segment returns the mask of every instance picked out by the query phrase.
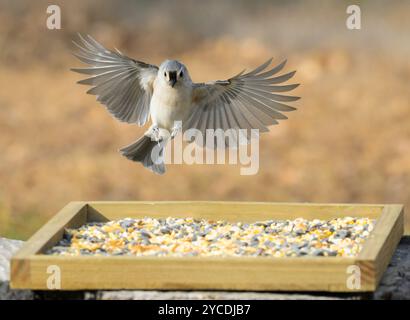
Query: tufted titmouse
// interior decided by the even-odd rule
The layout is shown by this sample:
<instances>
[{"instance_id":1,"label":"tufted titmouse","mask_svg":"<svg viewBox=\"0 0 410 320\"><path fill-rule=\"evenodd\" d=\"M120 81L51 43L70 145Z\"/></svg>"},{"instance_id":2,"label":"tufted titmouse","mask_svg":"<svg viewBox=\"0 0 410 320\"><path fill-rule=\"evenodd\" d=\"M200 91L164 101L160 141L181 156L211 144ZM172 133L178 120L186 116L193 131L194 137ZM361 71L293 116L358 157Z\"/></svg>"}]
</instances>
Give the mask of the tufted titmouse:
<instances>
[{"instance_id":1,"label":"tufted titmouse","mask_svg":"<svg viewBox=\"0 0 410 320\"><path fill-rule=\"evenodd\" d=\"M159 67L129 58L116 49L112 51L105 48L90 36L80 37L80 45L74 42L79 49L75 56L91 67L71 69L74 71L92 76L78 83L93 86L87 93L95 95L113 116L121 121L143 126L151 116L152 124L146 133L135 142L121 149L121 153L130 160L141 162L146 167L157 173L161 174L165 172L165 165L163 161L158 161L162 154L167 141L163 132L169 132L172 139L178 132L194 128L205 134L205 129L258 129L263 132L268 131L267 127L278 123L278 120L288 118L281 113L296 109L282 102L298 101L299 97L277 94L279 92L286 92L295 89L299 84L279 85L293 77L295 71L278 76L274 76L284 68L286 61L273 68L267 69L273 59L266 62L252 71L245 73L245 70L227 80L198 83L192 82L186 66L175 60L166 60ZM160 144L160 150L154 156L153 149Z\"/></svg>"}]
</instances>

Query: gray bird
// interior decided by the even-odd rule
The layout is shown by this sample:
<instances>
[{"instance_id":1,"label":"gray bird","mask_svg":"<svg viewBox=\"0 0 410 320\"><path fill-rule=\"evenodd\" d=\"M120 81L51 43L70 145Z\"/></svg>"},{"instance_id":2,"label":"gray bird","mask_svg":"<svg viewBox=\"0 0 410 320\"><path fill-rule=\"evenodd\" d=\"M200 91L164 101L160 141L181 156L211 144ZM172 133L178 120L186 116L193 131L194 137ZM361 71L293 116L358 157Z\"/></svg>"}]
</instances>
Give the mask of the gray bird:
<instances>
[{"instance_id":1,"label":"gray bird","mask_svg":"<svg viewBox=\"0 0 410 320\"><path fill-rule=\"evenodd\" d=\"M90 36L79 36L79 43L73 42L79 48L79 52L73 55L91 67L75 68L70 70L91 76L77 83L93 86L87 93L97 96L97 101L101 102L114 117L121 121L142 126L151 118L152 124L146 133L136 141L119 151L130 160L140 162L155 173L161 174L165 173L165 165L162 159L164 147L169 139L164 139L163 131L170 132L171 140L179 132L192 128L199 130L206 138L205 129L257 129L261 132L270 131L266 128L287 117L281 113L297 109L282 102L298 101L299 97L277 94L295 89L299 84L281 85L292 78L296 71L281 75L277 75L285 66L286 60L272 68L268 68L271 63L271 59L250 72L242 72L226 80L219 80L206 83L193 83L186 66L175 60L166 60L159 67L129 58L118 50L108 50ZM160 144L160 152L153 156L153 149ZM182 126L175 126L175 123L182 123Z\"/></svg>"}]
</instances>

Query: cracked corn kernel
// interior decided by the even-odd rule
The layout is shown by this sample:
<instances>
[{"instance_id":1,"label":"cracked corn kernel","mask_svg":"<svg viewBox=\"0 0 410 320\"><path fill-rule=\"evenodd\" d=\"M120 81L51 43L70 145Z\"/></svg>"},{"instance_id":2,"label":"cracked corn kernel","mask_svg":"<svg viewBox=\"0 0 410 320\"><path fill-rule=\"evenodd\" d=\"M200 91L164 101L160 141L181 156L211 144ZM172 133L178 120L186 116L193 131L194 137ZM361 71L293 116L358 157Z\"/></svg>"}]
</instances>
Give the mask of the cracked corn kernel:
<instances>
[{"instance_id":1,"label":"cracked corn kernel","mask_svg":"<svg viewBox=\"0 0 410 320\"><path fill-rule=\"evenodd\" d=\"M293 220L270 220L251 223L206 220L193 218L180 218L170 217L163 219L155 219L147 217L140 219L126 218L122 220L87 224L77 229L67 229L63 239L54 247L49 250L46 254L61 255L117 255L156 256L260 256L283 257L318 256L330 257L334 256L349 257L356 256L360 251L364 242L373 228L375 221L367 218L356 218L348 217L335 219L327 221L315 219L311 220L300 218Z\"/></svg>"}]
</instances>

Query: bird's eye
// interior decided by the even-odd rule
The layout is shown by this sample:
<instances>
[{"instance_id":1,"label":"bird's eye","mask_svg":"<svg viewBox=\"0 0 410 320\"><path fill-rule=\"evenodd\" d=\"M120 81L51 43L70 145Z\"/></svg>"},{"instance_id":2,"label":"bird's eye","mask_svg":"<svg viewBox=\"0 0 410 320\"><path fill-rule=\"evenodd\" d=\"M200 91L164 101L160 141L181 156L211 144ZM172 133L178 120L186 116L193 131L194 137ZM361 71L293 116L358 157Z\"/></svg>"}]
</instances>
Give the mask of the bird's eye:
<instances>
[{"instance_id":1,"label":"bird's eye","mask_svg":"<svg viewBox=\"0 0 410 320\"><path fill-rule=\"evenodd\" d=\"M166 77L166 72L164 72L164 76Z\"/></svg>"},{"instance_id":2,"label":"bird's eye","mask_svg":"<svg viewBox=\"0 0 410 320\"><path fill-rule=\"evenodd\" d=\"M184 74L183 75L183 71L180 71L179 76L182 78Z\"/></svg>"}]
</instances>

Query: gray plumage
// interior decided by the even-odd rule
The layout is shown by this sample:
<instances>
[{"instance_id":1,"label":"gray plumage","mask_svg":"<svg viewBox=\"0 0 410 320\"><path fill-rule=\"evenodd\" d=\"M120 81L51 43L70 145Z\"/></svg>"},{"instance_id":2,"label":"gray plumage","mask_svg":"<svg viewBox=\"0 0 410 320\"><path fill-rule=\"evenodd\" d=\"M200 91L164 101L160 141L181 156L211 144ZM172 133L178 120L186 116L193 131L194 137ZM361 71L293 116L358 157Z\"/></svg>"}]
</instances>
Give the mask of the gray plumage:
<instances>
[{"instance_id":1,"label":"gray plumage","mask_svg":"<svg viewBox=\"0 0 410 320\"><path fill-rule=\"evenodd\" d=\"M97 101L101 102L114 117L121 121L129 123L136 123L141 126L145 124L149 117L149 107L152 91L149 87L145 87L141 79L145 78L145 80L156 77L158 67L151 65L129 58L118 51L114 52L106 49L91 37L88 35L87 40L80 35L81 45L74 43L79 49L79 53L73 54L83 62L92 66L91 68L71 69L77 72L93 76L77 83L94 86L86 92L97 96Z\"/></svg>"},{"instance_id":2,"label":"gray plumage","mask_svg":"<svg viewBox=\"0 0 410 320\"><path fill-rule=\"evenodd\" d=\"M122 154L131 160L140 162L146 167L157 173L161 174L165 172L165 163L158 163L158 158L152 159L151 154L156 145L160 142L162 155L167 141L161 134L162 130L171 131L171 139L181 130L193 128L198 129L206 138L205 129L258 129L262 132L268 131L267 127L288 118L282 113L295 110L295 108L286 104L300 99L298 97L281 94L297 88L298 84L282 85L294 76L295 71L278 75L284 68L286 60L272 68L268 68L273 60L271 59L250 72L243 71L232 78L205 83L193 83L185 66L176 60L166 60L159 67L129 58L116 49L112 51L105 48L90 36L84 37L79 35L80 44L74 42L80 51L74 55L91 67L85 68L76 68L71 70L90 76L78 83L93 86L87 93L96 95L98 101L102 103L112 115L120 121L144 125L150 117L153 124L143 137L121 150ZM174 128L175 121L182 121L183 128Z\"/></svg>"},{"instance_id":3,"label":"gray plumage","mask_svg":"<svg viewBox=\"0 0 410 320\"><path fill-rule=\"evenodd\" d=\"M146 167L159 174L165 173L165 164L161 159L164 155L164 149L166 141L161 141L159 144L157 141L153 141L149 136L144 135L135 142L127 146L123 147L120 151L122 155L128 159L133 161L140 162ZM154 148L158 148L158 156L152 156Z\"/></svg>"}]
</instances>

